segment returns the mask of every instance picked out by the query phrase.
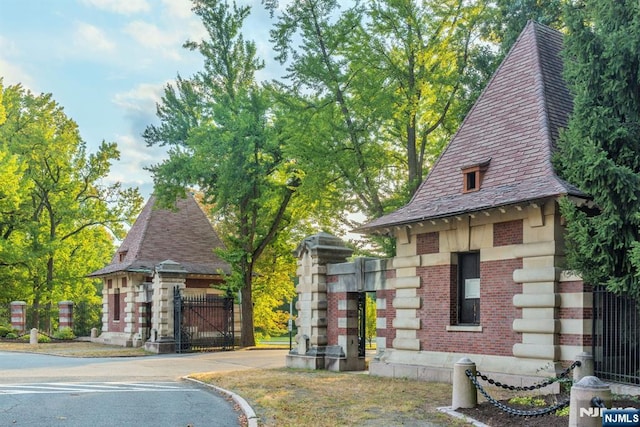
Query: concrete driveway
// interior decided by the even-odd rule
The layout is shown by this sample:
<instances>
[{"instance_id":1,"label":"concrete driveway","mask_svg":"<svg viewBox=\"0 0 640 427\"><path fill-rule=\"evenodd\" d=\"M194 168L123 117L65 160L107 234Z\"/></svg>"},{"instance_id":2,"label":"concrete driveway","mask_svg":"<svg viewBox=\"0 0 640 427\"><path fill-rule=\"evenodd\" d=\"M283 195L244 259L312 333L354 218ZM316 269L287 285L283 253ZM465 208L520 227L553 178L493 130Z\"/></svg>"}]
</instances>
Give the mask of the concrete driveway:
<instances>
[{"instance_id":1,"label":"concrete driveway","mask_svg":"<svg viewBox=\"0 0 640 427\"><path fill-rule=\"evenodd\" d=\"M225 372L258 368L268 369L284 367L287 350L238 350L240 351L185 354L178 354L136 357L93 358L60 357L37 354L0 352L0 384L5 383L45 381L174 381L192 373L211 372Z\"/></svg>"},{"instance_id":2,"label":"concrete driveway","mask_svg":"<svg viewBox=\"0 0 640 427\"><path fill-rule=\"evenodd\" d=\"M90 425L94 427L119 425L128 426L210 426L231 427L239 425L238 414L227 396L195 383L180 381L186 375L203 372L226 372L259 368L275 368L284 367L287 350L241 350L232 352L162 355L141 357L91 358L65 357L26 353L0 352L0 425L40 426L59 425L74 427ZM239 396L233 396L249 420L249 426L257 424L252 410Z\"/></svg>"}]
</instances>

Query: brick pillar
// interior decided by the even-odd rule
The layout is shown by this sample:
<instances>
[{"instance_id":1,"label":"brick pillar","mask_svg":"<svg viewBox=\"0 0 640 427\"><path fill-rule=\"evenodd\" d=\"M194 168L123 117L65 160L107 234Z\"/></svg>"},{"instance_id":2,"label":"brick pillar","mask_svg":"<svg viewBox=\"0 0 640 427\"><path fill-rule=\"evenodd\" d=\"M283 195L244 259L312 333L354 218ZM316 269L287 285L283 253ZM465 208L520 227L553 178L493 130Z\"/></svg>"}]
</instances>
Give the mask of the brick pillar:
<instances>
[{"instance_id":1,"label":"brick pillar","mask_svg":"<svg viewBox=\"0 0 640 427\"><path fill-rule=\"evenodd\" d=\"M294 253L298 260L297 276L299 280L295 291L299 294L296 306L298 313L296 321L298 332L296 336L297 348L291 351L286 360L286 367L313 369L325 369L325 352L327 344L327 301L326 264L343 262L354 252L346 246L339 238L323 232L307 238L296 248Z\"/></svg>"},{"instance_id":2,"label":"brick pillar","mask_svg":"<svg viewBox=\"0 0 640 427\"><path fill-rule=\"evenodd\" d=\"M150 333L151 301L152 289L153 283L149 282L144 282L139 284L136 296L135 308L136 312L136 329L137 333L134 337L133 347L138 347L144 344L146 340L150 337Z\"/></svg>"},{"instance_id":3,"label":"brick pillar","mask_svg":"<svg viewBox=\"0 0 640 427\"><path fill-rule=\"evenodd\" d=\"M153 281L151 338L145 342L145 349L157 353L171 353L175 352L174 322L174 289L177 287L182 290L185 286L186 270L178 263L168 260L161 263L156 266Z\"/></svg>"},{"instance_id":4,"label":"brick pillar","mask_svg":"<svg viewBox=\"0 0 640 427\"><path fill-rule=\"evenodd\" d=\"M73 329L73 301L62 301L58 303L59 313L59 330L66 328Z\"/></svg>"},{"instance_id":5,"label":"brick pillar","mask_svg":"<svg viewBox=\"0 0 640 427\"><path fill-rule=\"evenodd\" d=\"M336 371L359 371L365 369L365 357L359 357L358 314L358 302L359 294L356 292L339 292L329 294L333 297L337 297L336 317L337 323L337 343L328 347L325 359L326 369Z\"/></svg>"},{"instance_id":6,"label":"brick pillar","mask_svg":"<svg viewBox=\"0 0 640 427\"><path fill-rule=\"evenodd\" d=\"M26 302L22 301L14 301L10 303L11 311L11 324L12 328L22 333L26 333Z\"/></svg>"}]
</instances>

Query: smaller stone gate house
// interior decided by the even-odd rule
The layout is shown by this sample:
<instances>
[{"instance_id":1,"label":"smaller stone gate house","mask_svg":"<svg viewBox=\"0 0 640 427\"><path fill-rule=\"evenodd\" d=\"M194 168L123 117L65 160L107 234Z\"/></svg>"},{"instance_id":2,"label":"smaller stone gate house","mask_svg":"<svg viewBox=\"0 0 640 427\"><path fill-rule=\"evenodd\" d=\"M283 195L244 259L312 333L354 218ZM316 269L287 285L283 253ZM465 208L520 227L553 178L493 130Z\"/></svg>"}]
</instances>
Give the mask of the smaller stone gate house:
<instances>
[{"instance_id":1,"label":"smaller stone gate house","mask_svg":"<svg viewBox=\"0 0 640 427\"><path fill-rule=\"evenodd\" d=\"M462 357L470 357L482 371L531 377L552 375L583 351L591 351L591 288L564 270L564 228L558 202L561 197L570 197L577 203L585 202L585 194L558 177L551 162L555 142L572 109L572 98L562 78L562 34L547 27L529 22L425 180L408 205L363 227L366 232L392 235L397 241L397 254L392 262L395 277L391 279L385 307L387 315L386 349L379 359L371 364L371 373L394 376L448 375L453 364Z\"/></svg>"},{"instance_id":2,"label":"smaller stone gate house","mask_svg":"<svg viewBox=\"0 0 640 427\"><path fill-rule=\"evenodd\" d=\"M148 350L158 352L172 352L174 344L173 307L174 288L179 287L184 295L223 294L216 286L223 282L231 267L214 253L214 249L224 246L205 214L191 194L184 199L177 200L175 209L160 209L156 206L156 198L151 196L109 264L100 270L94 272L89 276L101 278L103 282L103 319L102 332L98 340L105 343L136 347L144 345Z\"/></svg>"}]
</instances>

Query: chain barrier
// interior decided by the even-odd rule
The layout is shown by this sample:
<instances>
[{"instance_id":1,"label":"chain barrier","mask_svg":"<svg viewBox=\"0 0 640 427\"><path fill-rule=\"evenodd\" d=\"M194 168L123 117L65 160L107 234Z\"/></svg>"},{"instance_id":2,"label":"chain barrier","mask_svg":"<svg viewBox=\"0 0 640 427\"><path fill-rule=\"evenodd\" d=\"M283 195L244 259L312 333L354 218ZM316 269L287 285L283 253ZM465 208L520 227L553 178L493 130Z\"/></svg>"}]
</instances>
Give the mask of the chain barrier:
<instances>
[{"instance_id":1,"label":"chain barrier","mask_svg":"<svg viewBox=\"0 0 640 427\"><path fill-rule=\"evenodd\" d=\"M594 407L603 409L607 409L607 408L603 399L597 396L594 396L591 400L590 402L593 408Z\"/></svg>"},{"instance_id":2,"label":"chain barrier","mask_svg":"<svg viewBox=\"0 0 640 427\"><path fill-rule=\"evenodd\" d=\"M508 385L487 377L488 376L484 375L479 371L477 371L476 375L481 377L485 381L492 385L513 391L530 391L542 388L552 384L563 379L567 377L572 370L576 367L581 367L581 361L574 361L571 365L558 375L554 378L547 379L540 383L529 386L518 386Z\"/></svg>"},{"instance_id":3,"label":"chain barrier","mask_svg":"<svg viewBox=\"0 0 640 427\"><path fill-rule=\"evenodd\" d=\"M533 410L522 410L510 407L496 400L487 393L470 370L466 370L465 373L481 394L492 404L501 410L511 415L526 417L536 417L546 415L569 406L570 402L570 399L558 403L550 407Z\"/></svg>"}]
</instances>

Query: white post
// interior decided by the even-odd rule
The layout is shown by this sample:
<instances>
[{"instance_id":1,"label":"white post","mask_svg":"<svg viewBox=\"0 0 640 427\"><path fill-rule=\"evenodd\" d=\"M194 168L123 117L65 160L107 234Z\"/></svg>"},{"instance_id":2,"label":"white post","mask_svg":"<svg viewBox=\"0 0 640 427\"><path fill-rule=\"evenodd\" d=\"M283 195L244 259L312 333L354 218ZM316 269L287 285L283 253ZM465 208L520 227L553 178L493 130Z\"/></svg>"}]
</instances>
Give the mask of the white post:
<instances>
[{"instance_id":1,"label":"white post","mask_svg":"<svg viewBox=\"0 0 640 427\"><path fill-rule=\"evenodd\" d=\"M574 383L579 382L583 377L590 376L594 376L594 364L593 357L590 353L582 352L576 356L576 360L581 362L581 365L574 368L573 377Z\"/></svg>"},{"instance_id":2,"label":"white post","mask_svg":"<svg viewBox=\"0 0 640 427\"><path fill-rule=\"evenodd\" d=\"M460 408L475 408L477 405L477 391L475 386L467 376L465 371L470 370L474 376L476 373L476 364L467 358L463 358L454 364L453 373L452 409L454 410Z\"/></svg>"},{"instance_id":3,"label":"white post","mask_svg":"<svg viewBox=\"0 0 640 427\"><path fill-rule=\"evenodd\" d=\"M34 345L38 344L38 329L36 328L32 328L30 331L30 345Z\"/></svg>"},{"instance_id":4,"label":"white post","mask_svg":"<svg viewBox=\"0 0 640 427\"><path fill-rule=\"evenodd\" d=\"M607 408L611 408L611 390L609 385L604 383L595 376L585 376L578 382L573 385L571 389L570 402L569 423L569 427L598 427L602 426L602 420L601 413L599 408L594 408L591 401L594 397L598 397L603 400Z\"/></svg>"}]
</instances>

